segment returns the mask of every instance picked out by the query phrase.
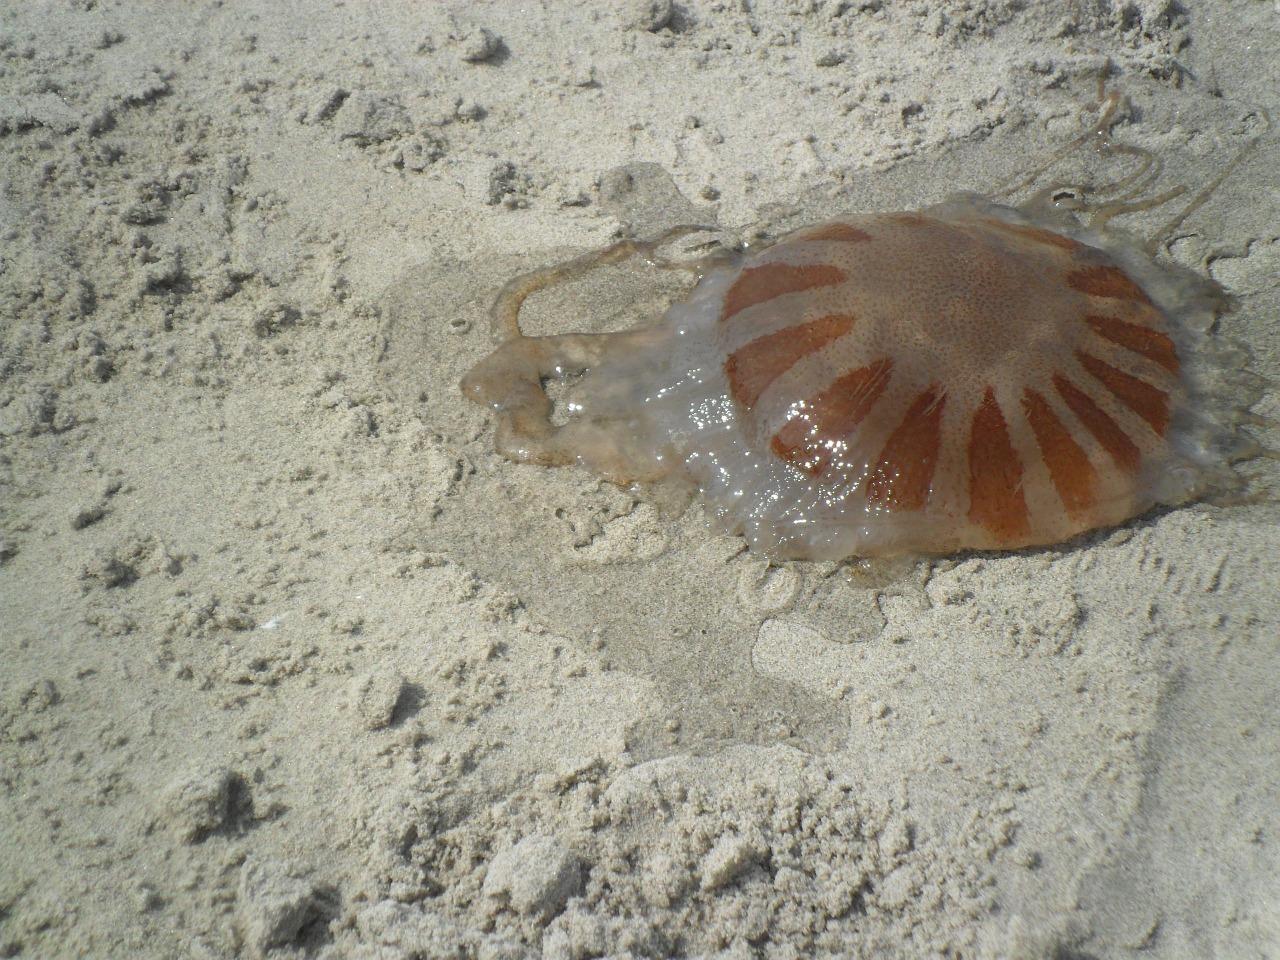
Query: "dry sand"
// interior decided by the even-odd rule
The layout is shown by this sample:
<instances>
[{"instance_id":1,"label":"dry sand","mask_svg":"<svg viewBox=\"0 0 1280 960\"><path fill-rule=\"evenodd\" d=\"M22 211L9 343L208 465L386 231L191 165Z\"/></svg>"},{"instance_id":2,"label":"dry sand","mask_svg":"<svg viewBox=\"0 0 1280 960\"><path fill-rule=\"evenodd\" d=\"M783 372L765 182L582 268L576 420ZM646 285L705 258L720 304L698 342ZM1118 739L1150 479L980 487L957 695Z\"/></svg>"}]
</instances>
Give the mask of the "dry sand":
<instances>
[{"instance_id":1,"label":"dry sand","mask_svg":"<svg viewBox=\"0 0 1280 960\"><path fill-rule=\"evenodd\" d=\"M1101 68L1132 102L1116 133L1166 160L1165 183L1207 184L1257 130L1258 106L1280 117L1280 17L1274 2L1127 0L741 0L437 3L8 2L0 19L0 957L622 958L653 957L1273 958L1280 955L1280 579L1275 464L1258 461L1252 501L1169 510L1059 549L926 563L865 583L832 565L767 563L710 529L697 504L682 512L572 470L517 467L493 454L490 417L458 395L458 376L488 350L487 303L513 273L687 219L772 232L837 211L924 206L960 188L989 192L1083 130ZM1280 378L1280 150L1274 133L1184 226L1166 255L1222 281L1241 301L1222 329L1249 346L1258 372ZM681 294L680 278L633 265L539 297L528 317L536 331L627 326ZM1165 218L1156 211L1125 225L1141 235ZM1273 386L1257 411L1280 415Z\"/></svg>"}]
</instances>

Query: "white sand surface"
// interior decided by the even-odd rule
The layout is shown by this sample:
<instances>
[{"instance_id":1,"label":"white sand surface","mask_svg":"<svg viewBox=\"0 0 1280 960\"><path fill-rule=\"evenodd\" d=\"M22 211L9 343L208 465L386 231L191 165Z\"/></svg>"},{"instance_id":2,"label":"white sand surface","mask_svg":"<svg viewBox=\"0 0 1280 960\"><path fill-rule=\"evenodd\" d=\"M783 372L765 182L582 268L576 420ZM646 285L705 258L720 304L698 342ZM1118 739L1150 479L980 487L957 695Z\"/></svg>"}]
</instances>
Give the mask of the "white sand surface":
<instances>
[{"instance_id":1,"label":"white sand surface","mask_svg":"<svg viewBox=\"0 0 1280 960\"><path fill-rule=\"evenodd\" d=\"M767 563L687 509L600 482L582 470L515 466L493 453L491 416L459 395L458 377L490 348L485 311L513 274L687 220L771 233L840 211L919 207L962 189L990 193L1087 128L1101 70L1130 101L1115 134L1166 161L1161 186L1209 184L1280 105L1280 15L1274 2L1129 0L609 0L605 2L32 2L0 4L0 957L717 958L1272 958L1280 956L1280 565L1276 464L1256 460L1245 498L1160 512L1056 549L930 561L864 580L833 564ZM1222 282L1240 302L1221 332L1245 344L1270 384L1257 412L1280 416L1280 139L1273 130L1161 253ZM657 313L685 290L681 277L633 263L536 297L526 317L533 332L620 328ZM1141 237L1169 217L1154 210L1122 224Z\"/></svg>"}]
</instances>

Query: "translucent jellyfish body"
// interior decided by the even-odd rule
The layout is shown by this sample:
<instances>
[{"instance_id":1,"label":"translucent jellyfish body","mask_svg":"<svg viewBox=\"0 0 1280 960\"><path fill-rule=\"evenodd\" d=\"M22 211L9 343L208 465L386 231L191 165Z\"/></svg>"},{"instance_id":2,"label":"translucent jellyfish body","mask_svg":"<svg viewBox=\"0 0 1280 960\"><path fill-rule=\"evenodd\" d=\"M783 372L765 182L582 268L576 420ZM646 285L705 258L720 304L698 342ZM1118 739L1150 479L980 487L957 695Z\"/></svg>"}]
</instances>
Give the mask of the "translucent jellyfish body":
<instances>
[{"instance_id":1,"label":"translucent jellyfish body","mask_svg":"<svg viewBox=\"0 0 1280 960\"><path fill-rule=\"evenodd\" d=\"M683 475L695 482L724 526L770 556L820 559L1016 548L1057 543L1092 529L1119 524L1160 504L1186 502L1223 466L1225 432L1202 406L1200 340L1218 305L1209 284L1156 264L1143 253L1084 228L1044 223L1018 209L967 196L919 211L846 216L800 230L755 255L709 269L689 296L653 324L613 334L524 337L518 329L519 292L507 296L506 342L467 373L462 390L498 412L498 450L515 460L551 465L578 462L617 482ZM554 425L542 380L584 371L567 423Z\"/></svg>"}]
</instances>

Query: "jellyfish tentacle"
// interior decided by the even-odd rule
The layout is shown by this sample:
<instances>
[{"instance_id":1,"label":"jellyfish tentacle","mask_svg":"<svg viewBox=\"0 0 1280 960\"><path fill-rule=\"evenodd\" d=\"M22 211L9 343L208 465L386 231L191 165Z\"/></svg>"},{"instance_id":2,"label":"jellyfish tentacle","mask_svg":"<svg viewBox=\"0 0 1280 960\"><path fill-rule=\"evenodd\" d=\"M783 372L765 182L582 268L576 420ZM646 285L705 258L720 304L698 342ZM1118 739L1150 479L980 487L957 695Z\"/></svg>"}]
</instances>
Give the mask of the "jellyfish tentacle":
<instances>
[{"instance_id":1,"label":"jellyfish tentacle","mask_svg":"<svg viewBox=\"0 0 1280 960\"><path fill-rule=\"evenodd\" d=\"M463 394L478 403L491 407L497 414L494 446L499 454L515 462L558 467L582 461L608 480L621 484L661 478L669 469L638 450L612 426L579 419L560 425L552 423L554 404L543 385L546 379L562 378L587 371L601 362L607 353L643 344L652 335L648 327L614 333L557 335L542 337L520 337L506 342L470 370L460 383Z\"/></svg>"},{"instance_id":2,"label":"jellyfish tentacle","mask_svg":"<svg viewBox=\"0 0 1280 960\"><path fill-rule=\"evenodd\" d=\"M714 231L715 227L693 224L683 224L672 227L651 240L623 239L599 251L592 251L562 263L546 266L513 278L499 291L491 309L491 328L495 337L501 341L513 340L524 336L519 325L519 314L524 301L535 292L578 278L599 267L619 263L638 255L655 267L698 270L698 265L666 260L657 256L658 248L680 237L699 232Z\"/></svg>"},{"instance_id":3,"label":"jellyfish tentacle","mask_svg":"<svg viewBox=\"0 0 1280 960\"><path fill-rule=\"evenodd\" d=\"M582 419L553 424L554 405L543 382L583 373L598 365L609 354L638 347L653 335L646 327L613 333L525 336L520 325L520 311L527 298L538 291L576 279L597 268L639 256L653 267L700 272L714 254L691 261L672 261L658 255L660 247L689 234L716 230L706 225L684 224L672 227L650 240L625 239L608 247L515 277L500 290L491 309L491 329L501 345L469 371L460 384L463 393L475 402L491 407L498 414L495 443L498 453L514 461L553 467L582 461L607 479L622 483L661 478L669 469L618 434L616 428Z\"/></svg>"},{"instance_id":4,"label":"jellyfish tentacle","mask_svg":"<svg viewBox=\"0 0 1280 960\"><path fill-rule=\"evenodd\" d=\"M1214 193L1235 171L1257 147L1270 131L1271 125L1270 113L1262 106L1254 106L1253 113L1262 122L1262 129L1236 153L1235 157L1225 166L1217 176L1206 185L1192 198L1184 209L1156 232L1146 246L1146 252L1151 255L1164 244L1186 219L1207 202Z\"/></svg>"},{"instance_id":5,"label":"jellyfish tentacle","mask_svg":"<svg viewBox=\"0 0 1280 960\"><path fill-rule=\"evenodd\" d=\"M1096 231L1104 230L1108 222L1115 217L1157 208L1191 192L1187 185L1177 185L1155 196L1143 197L1159 180L1164 166L1162 159L1152 150L1116 140L1114 132L1121 106L1129 103L1129 99L1116 91L1103 91L1110 64L1099 80L1098 117L1088 129L1055 151L1041 164L994 191L992 196L1008 197L1032 185L1064 157L1090 142L1099 153L1137 158L1138 166L1132 172L1111 183L1097 185L1054 182L1036 191L1018 206L1025 211L1040 212L1065 209L1087 213L1089 226ZM1182 210L1153 234L1143 245L1144 252L1152 257L1181 225L1211 197L1257 147L1271 129L1270 114L1264 107L1254 105L1248 115L1260 120L1261 130L1249 140L1209 183L1197 190ZM1078 197L1069 201L1061 197L1064 192Z\"/></svg>"}]
</instances>

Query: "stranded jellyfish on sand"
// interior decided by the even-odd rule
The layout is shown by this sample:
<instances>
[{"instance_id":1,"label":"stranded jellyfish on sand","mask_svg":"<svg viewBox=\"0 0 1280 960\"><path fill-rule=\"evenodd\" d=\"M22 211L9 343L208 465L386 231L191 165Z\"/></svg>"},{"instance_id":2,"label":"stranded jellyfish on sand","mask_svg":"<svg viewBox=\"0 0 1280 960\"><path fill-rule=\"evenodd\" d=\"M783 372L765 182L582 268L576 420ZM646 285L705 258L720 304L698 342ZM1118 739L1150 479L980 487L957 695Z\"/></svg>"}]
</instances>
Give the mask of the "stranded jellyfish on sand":
<instances>
[{"instance_id":1,"label":"stranded jellyfish on sand","mask_svg":"<svg viewBox=\"0 0 1280 960\"><path fill-rule=\"evenodd\" d=\"M618 483L687 475L728 530L742 533L754 549L776 557L830 559L1048 545L1195 497L1247 449L1232 429L1235 413L1208 400L1222 354L1205 334L1223 300L1216 286L1104 232L1107 218L1172 198L1098 206L1091 227L1055 211L1050 190L1017 208L968 194L922 210L844 216L791 233L758 254L708 262L690 296L650 324L617 333L524 337L518 324L519 306L533 290L650 248L631 242L511 281L495 303L493 319L500 346L465 375L462 392L497 411L497 448L512 460L547 465L581 464ZM555 424L543 380L582 373L567 423ZM1144 168L1119 186L1143 182L1155 162L1149 154L1108 141L1114 95L1093 135L1108 149L1141 158Z\"/></svg>"}]
</instances>

